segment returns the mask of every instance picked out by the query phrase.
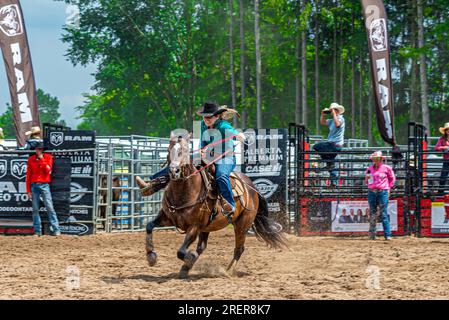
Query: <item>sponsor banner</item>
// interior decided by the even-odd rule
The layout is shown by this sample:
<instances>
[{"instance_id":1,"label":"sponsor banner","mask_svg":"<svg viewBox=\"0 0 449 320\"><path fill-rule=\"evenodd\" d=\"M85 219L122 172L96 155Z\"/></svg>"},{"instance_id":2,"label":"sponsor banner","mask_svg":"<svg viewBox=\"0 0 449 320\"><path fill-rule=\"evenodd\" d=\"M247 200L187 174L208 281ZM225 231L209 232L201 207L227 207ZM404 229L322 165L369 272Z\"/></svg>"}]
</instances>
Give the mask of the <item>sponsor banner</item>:
<instances>
[{"instance_id":1,"label":"sponsor banner","mask_svg":"<svg viewBox=\"0 0 449 320\"><path fill-rule=\"evenodd\" d=\"M287 133L286 129L249 129L244 131L246 138L243 149L241 172L250 177L261 195L267 199L270 215L279 222L285 224L287 223L285 212L286 212L286 149Z\"/></svg>"},{"instance_id":2,"label":"sponsor banner","mask_svg":"<svg viewBox=\"0 0 449 320\"><path fill-rule=\"evenodd\" d=\"M0 43L2 50L8 81L12 105L15 130L18 146L23 146L27 138L25 134L31 127L40 125L35 83L31 58L22 11L18 0L0 0Z\"/></svg>"},{"instance_id":3,"label":"sponsor banner","mask_svg":"<svg viewBox=\"0 0 449 320\"><path fill-rule=\"evenodd\" d=\"M0 174L2 177L0 181L0 218L31 218L32 214L32 203L27 194L26 189L26 183L27 157L10 157L1 159L0 164ZM69 159L60 159L54 158L54 168L52 174L52 179L51 188L54 208L57 214L64 214L68 213L69 204L68 199L69 182L70 172ZM40 212L47 212L41 200L40 207ZM44 213L41 217L44 222L48 217Z\"/></svg>"},{"instance_id":4,"label":"sponsor banner","mask_svg":"<svg viewBox=\"0 0 449 320\"><path fill-rule=\"evenodd\" d=\"M308 231L315 232L330 232L332 223L331 207L332 203L331 201L310 201L307 205L307 221Z\"/></svg>"},{"instance_id":5,"label":"sponsor banner","mask_svg":"<svg viewBox=\"0 0 449 320\"><path fill-rule=\"evenodd\" d=\"M71 152L62 151L54 154L63 157L69 157L71 161L70 204L70 215L77 218L77 220L93 220L94 193L94 172L95 152L92 150L86 150L84 151L69 151ZM45 132L45 138L44 143L49 149L60 150L95 149L95 131L75 130L62 130L58 127L57 130L49 130Z\"/></svg>"},{"instance_id":6,"label":"sponsor banner","mask_svg":"<svg viewBox=\"0 0 449 320\"><path fill-rule=\"evenodd\" d=\"M445 233L445 234L449 233L449 203L441 202L432 202L431 207L431 227L432 233Z\"/></svg>"},{"instance_id":7,"label":"sponsor banner","mask_svg":"<svg viewBox=\"0 0 449 320\"><path fill-rule=\"evenodd\" d=\"M332 219L332 232L369 232L369 206L368 201L332 201L331 207ZM388 204L388 208L387 210L390 217L390 221L391 231L398 231L398 207L397 200L390 200ZM382 222L381 224L380 215L377 220L377 232L383 231Z\"/></svg>"},{"instance_id":8,"label":"sponsor banner","mask_svg":"<svg viewBox=\"0 0 449 320\"><path fill-rule=\"evenodd\" d=\"M392 145L396 145L394 129L394 118L393 99L390 54L387 26L387 18L385 8L382 0L361 0L365 21L365 25L367 33L372 76L376 108L377 120L379 131L384 141Z\"/></svg>"},{"instance_id":9,"label":"sponsor banner","mask_svg":"<svg viewBox=\"0 0 449 320\"><path fill-rule=\"evenodd\" d=\"M95 131L75 130L67 130L63 131L59 130L54 131L50 130L45 133L45 138L44 143L47 148L55 150L60 149L87 149L95 147Z\"/></svg>"},{"instance_id":10,"label":"sponsor banner","mask_svg":"<svg viewBox=\"0 0 449 320\"><path fill-rule=\"evenodd\" d=\"M68 214L70 210L70 203L69 199L70 195L70 178L71 162L70 158L60 158L54 157L54 163L53 167L51 189L53 204L56 211L58 215L64 214ZM40 205L43 206L43 204Z\"/></svg>"},{"instance_id":11,"label":"sponsor banner","mask_svg":"<svg viewBox=\"0 0 449 320\"><path fill-rule=\"evenodd\" d=\"M77 221L77 219L72 216L69 216L64 219L60 219L60 223L59 224L61 233L65 235L73 235L75 236L90 235L94 233L94 224L90 222L83 222ZM45 233L50 234L50 226L48 223L44 223Z\"/></svg>"},{"instance_id":12,"label":"sponsor banner","mask_svg":"<svg viewBox=\"0 0 449 320\"><path fill-rule=\"evenodd\" d=\"M70 214L77 217L80 217L84 220L92 220L93 216L93 208L84 208L84 206L88 206L93 207L94 202L93 187L93 179L73 178L70 184Z\"/></svg>"}]
</instances>

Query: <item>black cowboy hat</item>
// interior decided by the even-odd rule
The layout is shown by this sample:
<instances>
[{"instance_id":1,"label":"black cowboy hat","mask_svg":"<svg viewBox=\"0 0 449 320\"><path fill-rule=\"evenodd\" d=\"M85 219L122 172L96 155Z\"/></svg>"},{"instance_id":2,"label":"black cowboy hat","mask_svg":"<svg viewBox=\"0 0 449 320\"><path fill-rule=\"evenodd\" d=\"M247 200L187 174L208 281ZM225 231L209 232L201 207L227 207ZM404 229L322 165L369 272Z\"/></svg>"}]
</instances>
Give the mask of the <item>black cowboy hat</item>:
<instances>
[{"instance_id":1,"label":"black cowboy hat","mask_svg":"<svg viewBox=\"0 0 449 320\"><path fill-rule=\"evenodd\" d=\"M210 102L205 102L202 107L197 111L197 115L201 116L210 117L224 112L228 110L228 108L221 106L218 105L218 104Z\"/></svg>"}]
</instances>

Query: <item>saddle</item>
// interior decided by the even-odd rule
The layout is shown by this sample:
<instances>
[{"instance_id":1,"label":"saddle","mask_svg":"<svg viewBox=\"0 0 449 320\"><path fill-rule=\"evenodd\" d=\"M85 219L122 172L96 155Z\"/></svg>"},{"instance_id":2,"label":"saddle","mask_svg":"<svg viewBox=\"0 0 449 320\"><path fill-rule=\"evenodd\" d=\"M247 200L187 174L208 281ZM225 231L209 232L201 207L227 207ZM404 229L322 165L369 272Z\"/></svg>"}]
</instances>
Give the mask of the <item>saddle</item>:
<instances>
[{"instance_id":1,"label":"saddle","mask_svg":"<svg viewBox=\"0 0 449 320\"><path fill-rule=\"evenodd\" d=\"M219 190L215 178L211 172L204 170L200 172L202 177L203 182L208 190L208 198L213 200L219 198ZM230 175L230 180L233 193L233 196L236 197L242 196L244 193L244 187L243 183L236 173L232 172Z\"/></svg>"},{"instance_id":2,"label":"saddle","mask_svg":"<svg viewBox=\"0 0 449 320\"><path fill-rule=\"evenodd\" d=\"M218 199L221 197L219 193L218 185L214 176L214 168L211 168L211 170L205 170L201 171L202 180L205 186L208 193L206 198L213 200L213 206L209 207L206 200L200 210L207 214L210 214L209 223L212 222L217 215L219 210L217 209ZM230 180L234 198L235 197L239 197L243 195L245 189L243 183L236 173L232 172L230 175Z\"/></svg>"}]
</instances>

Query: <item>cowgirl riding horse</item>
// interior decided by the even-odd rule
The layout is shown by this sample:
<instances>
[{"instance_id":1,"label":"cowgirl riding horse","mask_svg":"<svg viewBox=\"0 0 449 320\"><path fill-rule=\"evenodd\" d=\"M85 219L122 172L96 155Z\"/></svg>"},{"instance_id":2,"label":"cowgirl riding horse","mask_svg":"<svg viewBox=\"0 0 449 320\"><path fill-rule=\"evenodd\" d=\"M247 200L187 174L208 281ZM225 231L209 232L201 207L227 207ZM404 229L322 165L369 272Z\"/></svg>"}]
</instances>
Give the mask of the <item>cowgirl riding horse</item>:
<instances>
[{"instance_id":1,"label":"cowgirl riding horse","mask_svg":"<svg viewBox=\"0 0 449 320\"><path fill-rule=\"evenodd\" d=\"M238 134L228 123L223 120L223 113L230 111L215 104L206 103L198 114L203 116L202 129L202 153L204 157L212 148L215 165L215 174L218 186L223 198L221 206L217 206L216 197L212 196L208 187L199 171L206 168L196 169L190 160L189 142L190 134L171 134L168 151L170 155L168 166L153 176L151 181L147 184L141 178L136 178L143 195L149 195L167 186L162 202L162 207L156 218L147 224L146 231L146 247L147 259L150 266L155 266L158 257L154 250L153 231L155 227L166 227L173 226L184 231L186 235L183 243L176 254L184 262L179 275L185 278L200 255L206 249L209 233L223 229L230 223L234 225L235 241L234 256L227 269L232 274L243 252L247 231L252 228L256 236L272 247L281 248L286 245L280 226L269 217L267 201L258 192L250 179L242 173L235 173L234 181L238 180L242 185L243 190L240 195L236 195L237 204L234 199L230 182L230 174L235 167L235 158L233 154L232 138L236 137L240 140L244 140L243 134ZM189 250L189 246L198 238L197 250ZM224 215L213 216L214 208L224 213Z\"/></svg>"},{"instance_id":2,"label":"cowgirl riding horse","mask_svg":"<svg viewBox=\"0 0 449 320\"><path fill-rule=\"evenodd\" d=\"M222 207L225 215L228 219L229 223L232 223L232 219L236 206L234 201L230 179L230 175L236 166L236 159L233 151L234 147L234 137L243 142L245 139L245 135L236 131L227 121L223 119L224 114L233 110L211 103L206 102L201 109L197 111L198 115L203 117L201 124L201 158L218 159L215 163L215 178L220 192L222 196ZM142 196L149 196L166 187L169 181L169 174L168 167L165 167L151 177L151 181L147 182L143 181L140 177L136 177L136 181L138 185L142 190ZM207 146L213 143L213 147Z\"/></svg>"}]
</instances>

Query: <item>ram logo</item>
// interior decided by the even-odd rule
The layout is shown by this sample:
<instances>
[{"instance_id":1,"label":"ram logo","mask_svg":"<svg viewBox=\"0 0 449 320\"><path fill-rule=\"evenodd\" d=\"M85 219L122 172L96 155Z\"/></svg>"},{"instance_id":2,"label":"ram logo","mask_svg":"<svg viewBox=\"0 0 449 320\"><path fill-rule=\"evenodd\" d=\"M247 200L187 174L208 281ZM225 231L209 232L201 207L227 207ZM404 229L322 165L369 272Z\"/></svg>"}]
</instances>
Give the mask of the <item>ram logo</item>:
<instances>
[{"instance_id":1,"label":"ram logo","mask_svg":"<svg viewBox=\"0 0 449 320\"><path fill-rule=\"evenodd\" d=\"M0 160L0 178L4 177L6 175L7 171L7 161L5 160Z\"/></svg>"},{"instance_id":2,"label":"ram logo","mask_svg":"<svg viewBox=\"0 0 449 320\"><path fill-rule=\"evenodd\" d=\"M14 5L9 5L5 6L0 9L0 28L4 34L10 37L20 35L24 32L22 20L19 9L17 5L13 4Z\"/></svg>"},{"instance_id":3,"label":"ram logo","mask_svg":"<svg viewBox=\"0 0 449 320\"><path fill-rule=\"evenodd\" d=\"M11 160L11 175L20 180L24 178L25 178L27 170L27 160Z\"/></svg>"},{"instance_id":4,"label":"ram logo","mask_svg":"<svg viewBox=\"0 0 449 320\"><path fill-rule=\"evenodd\" d=\"M374 20L373 20L370 26L369 34L373 51L379 52L380 51L385 51L387 48L387 31L385 19L376 19Z\"/></svg>"},{"instance_id":5,"label":"ram logo","mask_svg":"<svg viewBox=\"0 0 449 320\"><path fill-rule=\"evenodd\" d=\"M256 142L256 135L254 131L249 131L244 132L245 138L244 145L245 143L248 147Z\"/></svg>"},{"instance_id":6,"label":"ram logo","mask_svg":"<svg viewBox=\"0 0 449 320\"><path fill-rule=\"evenodd\" d=\"M273 195L275 193L279 186L278 184L275 184L271 181L267 179L258 179L253 182L260 194L267 199Z\"/></svg>"},{"instance_id":7,"label":"ram logo","mask_svg":"<svg viewBox=\"0 0 449 320\"><path fill-rule=\"evenodd\" d=\"M64 133L62 132L51 132L50 135L50 143L55 146L58 146L62 144L64 139Z\"/></svg>"}]
</instances>

